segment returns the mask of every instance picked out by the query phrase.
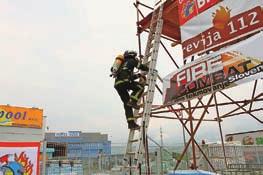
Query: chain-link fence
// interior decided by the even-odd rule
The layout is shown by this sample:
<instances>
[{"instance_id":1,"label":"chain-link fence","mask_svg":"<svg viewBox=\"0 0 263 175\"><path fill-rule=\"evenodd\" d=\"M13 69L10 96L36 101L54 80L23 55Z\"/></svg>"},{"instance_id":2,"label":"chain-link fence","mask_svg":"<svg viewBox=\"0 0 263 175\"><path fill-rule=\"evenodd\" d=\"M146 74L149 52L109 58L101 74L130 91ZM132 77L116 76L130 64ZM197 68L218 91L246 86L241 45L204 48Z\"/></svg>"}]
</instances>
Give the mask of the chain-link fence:
<instances>
[{"instance_id":1,"label":"chain-link fence","mask_svg":"<svg viewBox=\"0 0 263 175\"><path fill-rule=\"evenodd\" d=\"M74 159L74 160L63 159L55 160L54 159L46 161L46 168L45 175L92 175L104 173L107 174L114 174L120 172L120 168L122 164L123 155L112 155L110 156L99 156L96 158L91 158L79 160ZM41 167L41 171L42 173L42 169Z\"/></svg>"},{"instance_id":2,"label":"chain-link fence","mask_svg":"<svg viewBox=\"0 0 263 175\"><path fill-rule=\"evenodd\" d=\"M208 145L202 145L202 149L213 166L215 170L219 171L217 172L226 171L233 172L237 171L244 172L263 172L263 146L255 146L233 145L225 145L225 155L224 153L222 145L218 144L212 144ZM212 171L212 169L208 163L203 155L202 155L199 150L197 153L198 165L199 168L205 170Z\"/></svg>"}]
</instances>

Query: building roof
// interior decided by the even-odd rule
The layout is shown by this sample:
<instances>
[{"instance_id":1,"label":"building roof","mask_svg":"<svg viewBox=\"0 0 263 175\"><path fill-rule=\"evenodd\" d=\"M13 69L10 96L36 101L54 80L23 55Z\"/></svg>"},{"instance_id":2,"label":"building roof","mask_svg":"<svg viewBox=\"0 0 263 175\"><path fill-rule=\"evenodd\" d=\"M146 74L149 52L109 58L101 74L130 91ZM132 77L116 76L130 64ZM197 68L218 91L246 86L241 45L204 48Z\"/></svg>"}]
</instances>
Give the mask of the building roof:
<instances>
[{"instance_id":1,"label":"building roof","mask_svg":"<svg viewBox=\"0 0 263 175\"><path fill-rule=\"evenodd\" d=\"M97 142L104 142L108 141L108 136L107 134L95 133L87 133L79 131L71 131L67 132L50 132L45 134L45 137L47 141L52 142L73 142L75 143L80 142L84 143L83 142L87 143L88 142L92 143Z\"/></svg>"}]
</instances>

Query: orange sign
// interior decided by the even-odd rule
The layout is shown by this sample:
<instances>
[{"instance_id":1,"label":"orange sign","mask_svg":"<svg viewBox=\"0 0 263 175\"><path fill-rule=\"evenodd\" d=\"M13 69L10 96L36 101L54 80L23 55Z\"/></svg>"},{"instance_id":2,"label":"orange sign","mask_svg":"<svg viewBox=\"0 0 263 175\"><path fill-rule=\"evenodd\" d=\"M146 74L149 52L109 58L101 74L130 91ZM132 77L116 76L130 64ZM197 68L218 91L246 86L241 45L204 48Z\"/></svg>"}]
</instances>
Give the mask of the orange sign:
<instances>
[{"instance_id":1,"label":"orange sign","mask_svg":"<svg viewBox=\"0 0 263 175\"><path fill-rule=\"evenodd\" d=\"M31 108L17 107L6 105L0 105L0 126L9 126L16 127L35 128L42 128L43 120L43 110L41 109L35 108Z\"/></svg>"}]
</instances>

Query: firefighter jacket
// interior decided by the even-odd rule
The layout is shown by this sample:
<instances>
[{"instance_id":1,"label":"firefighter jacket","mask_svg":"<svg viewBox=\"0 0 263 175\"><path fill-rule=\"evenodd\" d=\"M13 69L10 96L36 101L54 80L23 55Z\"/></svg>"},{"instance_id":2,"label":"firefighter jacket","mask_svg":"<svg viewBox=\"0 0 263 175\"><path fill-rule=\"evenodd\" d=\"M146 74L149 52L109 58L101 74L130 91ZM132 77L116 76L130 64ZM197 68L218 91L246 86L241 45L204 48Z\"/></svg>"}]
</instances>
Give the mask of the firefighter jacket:
<instances>
[{"instance_id":1,"label":"firefighter jacket","mask_svg":"<svg viewBox=\"0 0 263 175\"><path fill-rule=\"evenodd\" d=\"M133 73L134 72L134 68L137 68L143 71L147 71L149 70L147 66L140 63L137 59L133 58L126 58L116 77L115 85L117 85L121 83L136 80L134 79L138 78L138 75Z\"/></svg>"}]
</instances>

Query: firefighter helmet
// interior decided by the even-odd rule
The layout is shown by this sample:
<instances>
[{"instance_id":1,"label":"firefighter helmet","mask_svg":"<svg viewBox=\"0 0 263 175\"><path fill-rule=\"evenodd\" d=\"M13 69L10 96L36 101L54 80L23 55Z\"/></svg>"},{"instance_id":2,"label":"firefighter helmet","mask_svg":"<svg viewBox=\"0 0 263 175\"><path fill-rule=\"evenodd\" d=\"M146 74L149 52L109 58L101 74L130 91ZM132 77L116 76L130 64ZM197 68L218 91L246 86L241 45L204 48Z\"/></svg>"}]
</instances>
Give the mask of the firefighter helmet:
<instances>
[{"instance_id":1,"label":"firefighter helmet","mask_svg":"<svg viewBox=\"0 0 263 175\"><path fill-rule=\"evenodd\" d=\"M137 52L132 50L126 50L124 53L124 57L127 58L136 58L137 54Z\"/></svg>"}]
</instances>

